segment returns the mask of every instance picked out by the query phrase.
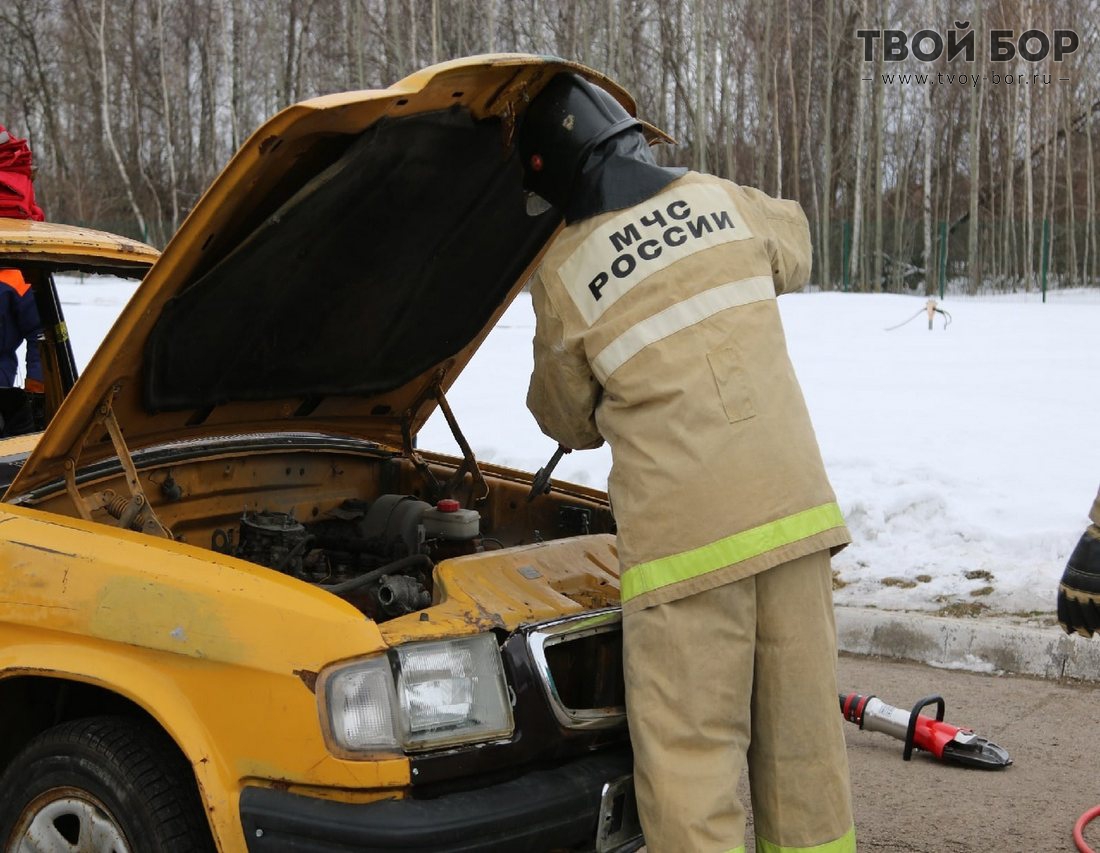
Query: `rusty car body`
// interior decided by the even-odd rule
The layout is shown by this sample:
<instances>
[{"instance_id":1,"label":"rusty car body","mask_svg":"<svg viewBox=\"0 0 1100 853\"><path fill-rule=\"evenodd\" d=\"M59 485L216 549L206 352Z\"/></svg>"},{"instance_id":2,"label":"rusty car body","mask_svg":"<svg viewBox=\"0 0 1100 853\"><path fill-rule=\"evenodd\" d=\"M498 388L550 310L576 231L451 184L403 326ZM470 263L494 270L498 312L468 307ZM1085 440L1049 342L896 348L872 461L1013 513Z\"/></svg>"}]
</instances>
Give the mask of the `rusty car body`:
<instances>
[{"instance_id":1,"label":"rusty car body","mask_svg":"<svg viewBox=\"0 0 1100 853\"><path fill-rule=\"evenodd\" d=\"M614 522L604 493L555 481L552 492L533 495L531 474L477 462L446 401L447 389L532 272L561 223L556 211L528 216L513 136L526 104L556 72L576 71L604 87L633 113L630 95L591 70L550 57L502 55L463 59L423 70L384 90L330 95L289 107L262 126L228 164L166 248L18 471L0 506L0 840L19 851L40 837L91 838L118 850L633 850L641 844L631 794L631 757L624 718ZM464 454L459 459L416 448L417 431L437 408L445 415Z\"/></svg>"}]
</instances>

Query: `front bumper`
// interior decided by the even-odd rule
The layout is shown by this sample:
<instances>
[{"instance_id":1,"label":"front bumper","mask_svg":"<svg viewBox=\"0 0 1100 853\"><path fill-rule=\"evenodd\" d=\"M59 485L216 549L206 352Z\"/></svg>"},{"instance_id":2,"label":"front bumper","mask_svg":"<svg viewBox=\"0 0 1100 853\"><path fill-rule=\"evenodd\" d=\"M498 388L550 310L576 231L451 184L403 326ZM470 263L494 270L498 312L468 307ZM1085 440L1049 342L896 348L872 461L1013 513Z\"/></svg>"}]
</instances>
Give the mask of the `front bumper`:
<instances>
[{"instance_id":1,"label":"front bumper","mask_svg":"<svg viewBox=\"0 0 1100 853\"><path fill-rule=\"evenodd\" d=\"M633 772L630 749L626 748L589 755L551 769L534 770L518 778L479 789L454 792L431 799L386 800L367 804L349 804L317 799L266 788L248 787L242 793L239 809L249 852L286 851L385 853L392 851L452 851L456 853L541 853L548 850L591 850L595 844L603 785ZM634 850L641 846L640 839L617 849Z\"/></svg>"}]
</instances>

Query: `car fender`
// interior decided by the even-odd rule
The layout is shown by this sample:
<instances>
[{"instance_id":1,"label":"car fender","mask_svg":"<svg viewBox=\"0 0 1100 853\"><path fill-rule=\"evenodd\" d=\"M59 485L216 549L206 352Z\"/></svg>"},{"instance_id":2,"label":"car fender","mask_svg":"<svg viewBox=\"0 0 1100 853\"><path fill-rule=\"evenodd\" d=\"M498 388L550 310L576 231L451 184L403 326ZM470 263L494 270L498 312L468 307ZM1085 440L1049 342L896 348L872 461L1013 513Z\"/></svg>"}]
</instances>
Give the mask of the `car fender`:
<instances>
[{"instance_id":1,"label":"car fender","mask_svg":"<svg viewBox=\"0 0 1100 853\"><path fill-rule=\"evenodd\" d=\"M6 507L0 514L0 676L37 675L81 681L109 690L144 708L166 730L193 765L216 832L221 840L240 836L236 799L244 779L283 784L364 790L400 787L409 783L408 762L402 756L359 762L335 758L325 747L314 689L318 672L335 661L379 653L387 647L376 625L339 598L269 570L223 555L90 522L59 517L23 507Z\"/></svg>"}]
</instances>

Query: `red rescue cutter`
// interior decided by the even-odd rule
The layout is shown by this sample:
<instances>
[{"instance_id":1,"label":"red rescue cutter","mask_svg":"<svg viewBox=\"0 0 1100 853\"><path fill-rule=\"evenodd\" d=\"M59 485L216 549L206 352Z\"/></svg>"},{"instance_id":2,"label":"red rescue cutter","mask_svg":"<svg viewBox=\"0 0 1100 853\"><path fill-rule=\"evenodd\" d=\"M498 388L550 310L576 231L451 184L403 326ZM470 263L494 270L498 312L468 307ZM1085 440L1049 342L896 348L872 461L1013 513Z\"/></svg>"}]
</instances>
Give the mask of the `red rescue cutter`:
<instances>
[{"instance_id":1,"label":"red rescue cutter","mask_svg":"<svg viewBox=\"0 0 1100 853\"><path fill-rule=\"evenodd\" d=\"M904 741L903 760L910 760L914 748L932 753L937 759L983 769L1001 769L1013 763L1006 750L992 742L975 734L972 729L957 727L943 722L945 707L944 699L939 696L928 697L917 702L910 711L888 705L872 695L851 694L839 694L840 707L843 717L863 729L881 732ZM938 707L935 719L918 713L933 702Z\"/></svg>"}]
</instances>

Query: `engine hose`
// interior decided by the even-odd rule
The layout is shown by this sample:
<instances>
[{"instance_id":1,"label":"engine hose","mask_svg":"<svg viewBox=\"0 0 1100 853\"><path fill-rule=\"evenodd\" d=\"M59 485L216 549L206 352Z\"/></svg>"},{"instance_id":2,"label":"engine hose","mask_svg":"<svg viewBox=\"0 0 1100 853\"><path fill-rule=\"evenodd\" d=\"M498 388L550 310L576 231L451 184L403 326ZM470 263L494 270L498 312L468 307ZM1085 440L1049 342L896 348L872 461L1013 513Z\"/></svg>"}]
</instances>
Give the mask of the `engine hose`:
<instances>
[{"instance_id":1,"label":"engine hose","mask_svg":"<svg viewBox=\"0 0 1100 853\"><path fill-rule=\"evenodd\" d=\"M1100 805L1097 805L1084 812L1078 819L1074 827L1073 834L1074 841L1080 853L1096 853L1084 840L1084 829L1091 821L1100 815Z\"/></svg>"},{"instance_id":2,"label":"engine hose","mask_svg":"<svg viewBox=\"0 0 1100 853\"><path fill-rule=\"evenodd\" d=\"M392 574L408 569L416 568L430 573L434 565L429 557L424 554L416 554L402 558L358 576L336 584L327 585L319 584L320 588L338 595L358 589L367 585L387 574Z\"/></svg>"}]
</instances>

